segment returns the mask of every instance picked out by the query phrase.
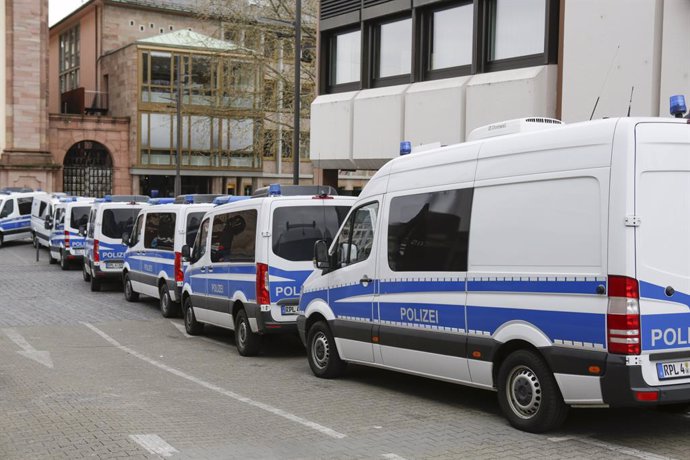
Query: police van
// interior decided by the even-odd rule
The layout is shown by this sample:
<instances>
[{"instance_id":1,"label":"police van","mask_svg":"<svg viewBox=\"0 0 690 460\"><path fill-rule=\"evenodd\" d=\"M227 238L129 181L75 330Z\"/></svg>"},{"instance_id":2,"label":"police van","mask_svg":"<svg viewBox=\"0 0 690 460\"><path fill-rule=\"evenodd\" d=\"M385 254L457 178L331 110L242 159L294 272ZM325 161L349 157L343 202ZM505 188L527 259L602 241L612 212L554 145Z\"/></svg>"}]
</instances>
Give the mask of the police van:
<instances>
[{"instance_id":1,"label":"police van","mask_svg":"<svg viewBox=\"0 0 690 460\"><path fill-rule=\"evenodd\" d=\"M185 273L182 300L185 328L190 335L202 333L204 323L235 330L235 341L239 353L244 356L254 355L260 351L261 336L267 334L296 332L295 321L302 282L313 271L312 257L315 240L332 239L355 198L334 196L314 187L311 195L289 196L293 189L273 184L269 195L221 205L208 212L201 224L192 250L187 246L183 248L183 256L190 261Z\"/></svg>"},{"instance_id":2,"label":"police van","mask_svg":"<svg viewBox=\"0 0 690 460\"><path fill-rule=\"evenodd\" d=\"M6 242L10 241L21 240L32 236L31 229L31 216L32 204L35 198L40 197L47 196L46 192L23 192L5 191L0 194L0 247Z\"/></svg>"},{"instance_id":3,"label":"police van","mask_svg":"<svg viewBox=\"0 0 690 460\"><path fill-rule=\"evenodd\" d=\"M96 200L90 210L87 226L80 228L80 235L85 236L84 247L83 268L82 272L84 281L90 282L91 291L100 291L101 283L104 279L120 280L124 263L124 255L126 247L122 242L123 235L132 233L134 222L142 208L146 206L149 197L141 195L108 195L101 199Z\"/></svg>"},{"instance_id":4,"label":"police van","mask_svg":"<svg viewBox=\"0 0 690 460\"><path fill-rule=\"evenodd\" d=\"M47 193L36 196L32 204L31 215L31 230L34 247L42 246L49 249L49 243L51 231L46 225L46 221L50 221L53 219L55 206L59 203L61 198L66 197L65 193Z\"/></svg>"},{"instance_id":5,"label":"police van","mask_svg":"<svg viewBox=\"0 0 690 460\"><path fill-rule=\"evenodd\" d=\"M54 218L46 220L46 227L51 231L49 240L50 250L49 262L53 264L59 262L62 270L67 270L72 262L82 262L84 253L84 237L79 234L79 229L87 225L90 210L94 201L94 198L74 197L67 197L59 200L54 209Z\"/></svg>"},{"instance_id":6,"label":"police van","mask_svg":"<svg viewBox=\"0 0 690 460\"><path fill-rule=\"evenodd\" d=\"M164 317L170 317L178 313L183 280L184 265L181 256L181 248L185 245L192 245L203 217L214 205L208 202L209 196L189 195L179 199L166 200L156 205L143 208L138 216L131 234L123 236L123 243L127 246L124 257L124 267L122 273L125 299L130 302L137 301L140 293L159 299L161 312ZM174 204L166 203L173 200Z\"/></svg>"},{"instance_id":7,"label":"police van","mask_svg":"<svg viewBox=\"0 0 690 460\"><path fill-rule=\"evenodd\" d=\"M474 130L468 142L395 158L378 171L366 186L332 245L322 242L315 244L316 271L305 281L300 302L299 333L307 349L309 366L317 377L332 378L342 373L348 361L497 391L500 408L514 427L539 433L559 426L570 407L647 406L690 402L690 125L686 119L620 118L564 125L557 120L534 118L499 123Z\"/></svg>"}]
</instances>

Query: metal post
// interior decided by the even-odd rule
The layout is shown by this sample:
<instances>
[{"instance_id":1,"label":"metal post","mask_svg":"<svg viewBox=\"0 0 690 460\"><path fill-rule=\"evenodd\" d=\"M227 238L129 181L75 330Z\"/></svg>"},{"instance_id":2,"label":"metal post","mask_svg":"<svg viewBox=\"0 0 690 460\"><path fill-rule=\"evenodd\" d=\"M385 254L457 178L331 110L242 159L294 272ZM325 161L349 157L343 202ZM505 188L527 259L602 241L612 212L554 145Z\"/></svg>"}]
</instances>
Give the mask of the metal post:
<instances>
[{"instance_id":1,"label":"metal post","mask_svg":"<svg viewBox=\"0 0 690 460\"><path fill-rule=\"evenodd\" d=\"M176 111L177 138L176 153L176 172L174 184L174 196L178 196L181 195L181 181L180 168L181 160L182 138L182 91L183 87L182 82L182 78L183 74L182 69L183 60L181 55L178 55L177 64L177 88Z\"/></svg>"},{"instance_id":2,"label":"metal post","mask_svg":"<svg viewBox=\"0 0 690 460\"><path fill-rule=\"evenodd\" d=\"M298 186L299 182L300 150L300 145L299 141L300 133L300 107L301 103L300 92L301 86L300 82L301 76L301 0L296 0L295 19L295 65L294 101L293 144L293 184Z\"/></svg>"}]
</instances>

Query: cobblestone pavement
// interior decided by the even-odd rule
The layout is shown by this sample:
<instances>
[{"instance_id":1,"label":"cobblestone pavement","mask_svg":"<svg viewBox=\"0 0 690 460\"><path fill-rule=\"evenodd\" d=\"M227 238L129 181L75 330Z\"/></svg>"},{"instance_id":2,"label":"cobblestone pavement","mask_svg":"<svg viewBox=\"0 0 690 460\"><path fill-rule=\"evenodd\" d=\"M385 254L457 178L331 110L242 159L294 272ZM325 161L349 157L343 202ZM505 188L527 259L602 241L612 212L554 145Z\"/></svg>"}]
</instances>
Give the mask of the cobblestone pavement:
<instances>
[{"instance_id":1,"label":"cobblestone pavement","mask_svg":"<svg viewBox=\"0 0 690 460\"><path fill-rule=\"evenodd\" d=\"M181 331L182 321L162 319L152 298L127 304L117 284L92 294L77 268L67 273L48 263L45 250L36 264L34 250L27 244L9 244L0 250L0 458L180 458L184 459L275 458L451 459L460 458L688 458L690 450L690 414L670 414L654 410L573 410L562 430L546 435L530 435L511 428L500 414L494 393L360 366L350 366L344 378L331 381L317 379L310 373L301 344L295 337L274 337L267 341L264 353L256 358L241 358L235 350L231 332L209 327L204 336L191 338Z\"/></svg>"}]
</instances>

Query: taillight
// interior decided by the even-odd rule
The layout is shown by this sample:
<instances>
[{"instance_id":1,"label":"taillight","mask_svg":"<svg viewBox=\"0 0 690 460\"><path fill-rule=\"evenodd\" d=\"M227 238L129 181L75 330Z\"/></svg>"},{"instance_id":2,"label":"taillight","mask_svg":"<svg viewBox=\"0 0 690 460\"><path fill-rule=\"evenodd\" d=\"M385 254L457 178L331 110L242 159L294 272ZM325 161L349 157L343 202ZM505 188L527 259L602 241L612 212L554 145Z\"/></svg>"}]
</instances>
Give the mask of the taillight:
<instances>
[{"instance_id":1,"label":"taillight","mask_svg":"<svg viewBox=\"0 0 690 460\"><path fill-rule=\"evenodd\" d=\"M180 252L175 252L174 270L175 274L175 281L179 283L183 282L184 278L184 274L182 268L182 256Z\"/></svg>"},{"instance_id":2,"label":"taillight","mask_svg":"<svg viewBox=\"0 0 690 460\"><path fill-rule=\"evenodd\" d=\"M94 262L100 262L99 251L99 240L94 240L93 251L93 258Z\"/></svg>"},{"instance_id":3,"label":"taillight","mask_svg":"<svg viewBox=\"0 0 690 460\"><path fill-rule=\"evenodd\" d=\"M256 263L256 294L257 304L262 305L266 305L270 304L269 280L268 265L261 263Z\"/></svg>"},{"instance_id":4,"label":"taillight","mask_svg":"<svg viewBox=\"0 0 690 460\"><path fill-rule=\"evenodd\" d=\"M64 245L67 250L70 246L70 235L69 231L65 230L64 233Z\"/></svg>"},{"instance_id":5,"label":"taillight","mask_svg":"<svg viewBox=\"0 0 690 460\"><path fill-rule=\"evenodd\" d=\"M639 285L636 279L622 276L608 275L608 305L607 322L608 352L627 355L639 355L641 351L640 336Z\"/></svg>"}]
</instances>

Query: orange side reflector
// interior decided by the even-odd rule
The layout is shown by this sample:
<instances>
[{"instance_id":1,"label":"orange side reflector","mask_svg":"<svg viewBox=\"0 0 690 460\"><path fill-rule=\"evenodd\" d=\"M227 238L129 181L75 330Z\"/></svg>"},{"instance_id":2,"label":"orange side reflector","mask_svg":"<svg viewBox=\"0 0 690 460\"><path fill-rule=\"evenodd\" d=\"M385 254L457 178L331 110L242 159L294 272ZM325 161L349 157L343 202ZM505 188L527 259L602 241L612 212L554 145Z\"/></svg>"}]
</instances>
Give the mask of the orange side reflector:
<instances>
[{"instance_id":1,"label":"orange side reflector","mask_svg":"<svg viewBox=\"0 0 690 460\"><path fill-rule=\"evenodd\" d=\"M372 336L372 342L375 343L379 343L379 337L377 336Z\"/></svg>"},{"instance_id":2,"label":"orange side reflector","mask_svg":"<svg viewBox=\"0 0 690 460\"><path fill-rule=\"evenodd\" d=\"M475 358L481 358L482 355L480 351L473 351L472 353L472 357Z\"/></svg>"},{"instance_id":3,"label":"orange side reflector","mask_svg":"<svg viewBox=\"0 0 690 460\"><path fill-rule=\"evenodd\" d=\"M591 365L593 366L589 366L588 370L590 374L597 375L598 375L601 373L601 369L599 366Z\"/></svg>"}]
</instances>

